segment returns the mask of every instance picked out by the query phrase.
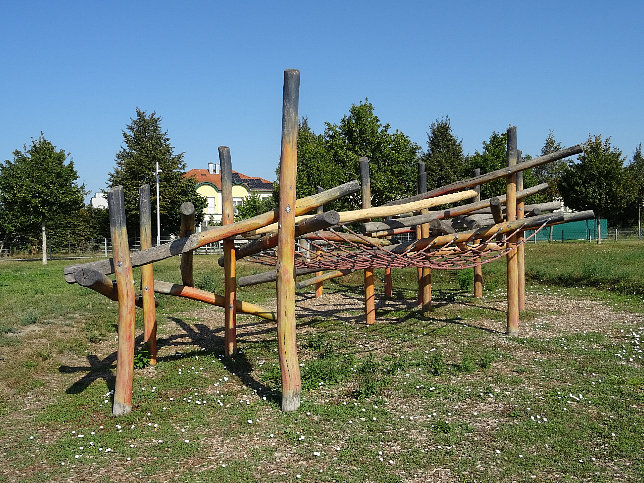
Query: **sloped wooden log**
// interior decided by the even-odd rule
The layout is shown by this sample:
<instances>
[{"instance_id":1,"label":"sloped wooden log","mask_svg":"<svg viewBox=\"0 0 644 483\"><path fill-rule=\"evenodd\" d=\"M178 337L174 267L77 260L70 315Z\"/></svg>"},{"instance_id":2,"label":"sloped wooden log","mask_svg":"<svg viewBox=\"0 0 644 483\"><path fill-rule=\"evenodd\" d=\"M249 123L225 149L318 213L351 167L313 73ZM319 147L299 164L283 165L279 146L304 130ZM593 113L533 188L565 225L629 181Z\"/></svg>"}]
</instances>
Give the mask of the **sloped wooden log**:
<instances>
[{"instance_id":1,"label":"sloped wooden log","mask_svg":"<svg viewBox=\"0 0 644 483\"><path fill-rule=\"evenodd\" d=\"M527 230L540 227L544 223L551 225L594 218L594 214L592 210L582 211L583 212L569 213L559 212L498 224L474 230L458 233L454 235L443 235L415 241L406 242L390 247L382 248L385 250L401 254L408 250L413 251L421 250L431 245L432 248L438 248L451 243L464 243L480 239L485 239L493 236L493 235L509 233L519 229Z\"/></svg>"},{"instance_id":2,"label":"sloped wooden log","mask_svg":"<svg viewBox=\"0 0 644 483\"><path fill-rule=\"evenodd\" d=\"M192 287L175 284L168 282L155 280L154 284L156 293L182 297L207 303L221 307L225 307L225 297L214 293ZM277 317L276 313L253 303L245 302L235 299L235 307L238 312L254 315L272 321L277 321Z\"/></svg>"},{"instance_id":3,"label":"sloped wooden log","mask_svg":"<svg viewBox=\"0 0 644 483\"><path fill-rule=\"evenodd\" d=\"M481 201L454 207L447 210L431 211L424 215L419 215L408 217L385 220L384 222L368 222L363 224L363 232L376 232L391 229L415 226L428 222L434 219L440 220L468 214L477 210L489 208L490 199L486 199ZM517 198L523 198L547 189L549 185L543 182L542 184L517 192ZM504 195L498 197L501 203L505 203L507 197Z\"/></svg>"},{"instance_id":4,"label":"sloped wooden log","mask_svg":"<svg viewBox=\"0 0 644 483\"><path fill-rule=\"evenodd\" d=\"M116 265L116 277L119 308L118 313L118 341L116 375L112 413L116 416L125 415L131 411L135 336L135 295L127 234L123 187L118 186L109 190L108 197L110 229L114 258Z\"/></svg>"},{"instance_id":5,"label":"sloped wooden log","mask_svg":"<svg viewBox=\"0 0 644 483\"><path fill-rule=\"evenodd\" d=\"M563 204L559 201L554 201L552 202L547 202L543 203L531 204L524 205L524 213L527 215L537 215L546 212L550 212L559 210ZM476 210L469 213L472 215L491 214L490 208L485 208L487 209ZM517 190L517 201L526 197L521 195L525 190ZM505 200L499 197L503 205ZM505 214L505 207L502 207L503 214Z\"/></svg>"},{"instance_id":6,"label":"sloped wooden log","mask_svg":"<svg viewBox=\"0 0 644 483\"><path fill-rule=\"evenodd\" d=\"M388 240L361 235L356 235L349 233L343 233L341 234L334 232L321 231L316 233L308 234L301 237L310 240L325 240L337 242L343 242L345 241L358 244L372 244L380 246L386 246L392 243Z\"/></svg>"},{"instance_id":7,"label":"sloped wooden log","mask_svg":"<svg viewBox=\"0 0 644 483\"><path fill-rule=\"evenodd\" d=\"M195 209L193 203L188 201L181 204L180 209L181 219L180 232L179 236L182 238L192 235L195 231ZM180 269L183 285L190 286L194 286L193 267L193 251L188 251L181 255Z\"/></svg>"},{"instance_id":8,"label":"sloped wooden log","mask_svg":"<svg viewBox=\"0 0 644 483\"><path fill-rule=\"evenodd\" d=\"M263 283L274 282L277 280L277 272L275 270L271 270L264 272L243 277L237 278L237 287L243 287L255 285ZM300 269L296 269L295 274L296 278L298 276L309 274L319 270L318 269L310 268L302 268Z\"/></svg>"},{"instance_id":9,"label":"sloped wooden log","mask_svg":"<svg viewBox=\"0 0 644 483\"><path fill-rule=\"evenodd\" d=\"M141 286L143 306L144 343L150 354L150 365L156 365L157 359L157 345L156 334L157 330L156 309L154 294L154 277L152 264L148 264L141 267ZM139 187L140 239L140 248L143 250L150 248L152 244L150 189L149 184Z\"/></svg>"},{"instance_id":10,"label":"sloped wooden log","mask_svg":"<svg viewBox=\"0 0 644 483\"><path fill-rule=\"evenodd\" d=\"M213 227L212 229L145 250L131 253L131 262L134 267L158 261L190 251L207 244L219 241L225 238L249 232L272 223L277 219L277 211L262 214L230 225ZM359 182L355 180L317 194L299 199L295 204L295 215L301 215L310 211L322 204L328 203L344 196L357 192L360 188ZM64 267L64 279L69 283L75 283L74 272L81 268L91 268L105 274L114 273L114 265L111 259Z\"/></svg>"},{"instance_id":11,"label":"sloped wooden log","mask_svg":"<svg viewBox=\"0 0 644 483\"><path fill-rule=\"evenodd\" d=\"M401 228L389 229L375 232L370 234L370 236L375 238L388 237L394 236L399 234L410 233L414 232L415 228L410 227L408 228Z\"/></svg>"},{"instance_id":12,"label":"sloped wooden log","mask_svg":"<svg viewBox=\"0 0 644 483\"><path fill-rule=\"evenodd\" d=\"M339 214L335 211L330 211L325 213L319 214L303 220L295 225L295 236L298 237L313 232L322 230L338 224L339 220ZM236 260L253 255L265 250L276 247L278 239L277 233L263 236L243 246L236 249ZM218 259L218 264L223 267L224 260L223 256Z\"/></svg>"},{"instance_id":13,"label":"sloped wooden log","mask_svg":"<svg viewBox=\"0 0 644 483\"><path fill-rule=\"evenodd\" d=\"M344 270L335 270L324 272L311 278L296 283L296 289L301 289L311 285L315 285L331 279L350 274L356 270L350 269L346 269Z\"/></svg>"},{"instance_id":14,"label":"sloped wooden log","mask_svg":"<svg viewBox=\"0 0 644 483\"><path fill-rule=\"evenodd\" d=\"M413 196L385 203L385 206L404 204L469 188L498 179L506 177L517 172L545 164L581 153L583 150L583 145L575 145L550 154L531 159L523 163L519 166L506 167L470 179L459 181L437 188L426 193Z\"/></svg>"},{"instance_id":15,"label":"sloped wooden log","mask_svg":"<svg viewBox=\"0 0 644 483\"><path fill-rule=\"evenodd\" d=\"M345 224L366 220L373 218L394 216L402 213L411 212L442 205L461 201L475 197L476 193L473 189L435 197L430 199L425 199L403 205L373 207L364 209L339 212L340 216L340 223ZM277 224L275 223L254 231L259 234L271 233L277 230ZM297 218L297 221L304 218Z\"/></svg>"},{"instance_id":16,"label":"sloped wooden log","mask_svg":"<svg viewBox=\"0 0 644 483\"><path fill-rule=\"evenodd\" d=\"M104 296L113 301L118 301L118 296L116 282L108 277L108 276L91 269L84 268L75 272L76 283L77 283L81 286L88 288ZM143 298L141 294L137 294L135 297L135 305L140 308L143 308ZM155 307L158 306L158 302L153 298L153 303Z\"/></svg>"}]
</instances>

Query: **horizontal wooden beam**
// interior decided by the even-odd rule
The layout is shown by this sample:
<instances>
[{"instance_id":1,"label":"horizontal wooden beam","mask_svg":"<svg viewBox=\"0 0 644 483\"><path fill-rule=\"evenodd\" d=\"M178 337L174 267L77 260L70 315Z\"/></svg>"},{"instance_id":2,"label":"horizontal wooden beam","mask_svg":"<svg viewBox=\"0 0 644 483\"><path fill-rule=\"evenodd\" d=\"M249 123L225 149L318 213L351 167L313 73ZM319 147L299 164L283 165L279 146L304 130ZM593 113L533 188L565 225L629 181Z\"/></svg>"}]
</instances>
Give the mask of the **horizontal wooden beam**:
<instances>
[{"instance_id":1,"label":"horizontal wooden beam","mask_svg":"<svg viewBox=\"0 0 644 483\"><path fill-rule=\"evenodd\" d=\"M299 289L335 278L347 275L355 271L354 269L347 269L343 270L334 270L325 272L320 275L302 281L296 283L296 289Z\"/></svg>"},{"instance_id":2,"label":"horizontal wooden beam","mask_svg":"<svg viewBox=\"0 0 644 483\"><path fill-rule=\"evenodd\" d=\"M88 268L77 271L75 274L76 282L82 286L90 289L105 296L112 301L118 301L117 287L116 282L105 275L94 270ZM141 293L135 296L135 305L141 309L143 306L143 301ZM158 306L158 301L155 299L155 306Z\"/></svg>"}]
</instances>

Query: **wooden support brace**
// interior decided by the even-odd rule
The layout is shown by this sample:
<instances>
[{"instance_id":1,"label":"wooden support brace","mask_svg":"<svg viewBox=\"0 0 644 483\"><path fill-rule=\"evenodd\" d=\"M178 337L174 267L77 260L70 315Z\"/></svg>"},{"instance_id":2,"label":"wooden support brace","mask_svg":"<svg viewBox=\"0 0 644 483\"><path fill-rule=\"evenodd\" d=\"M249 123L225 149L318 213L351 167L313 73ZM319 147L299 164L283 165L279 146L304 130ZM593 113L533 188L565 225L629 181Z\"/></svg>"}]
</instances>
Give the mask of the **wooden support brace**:
<instances>
[{"instance_id":1,"label":"wooden support brace","mask_svg":"<svg viewBox=\"0 0 644 483\"><path fill-rule=\"evenodd\" d=\"M110 229L113 250L119 307L117 363L113 407L112 411L115 416L125 415L131 411L135 332L135 296L127 235L123 188L121 185L109 190L108 197Z\"/></svg>"},{"instance_id":2,"label":"wooden support brace","mask_svg":"<svg viewBox=\"0 0 644 483\"><path fill-rule=\"evenodd\" d=\"M144 339L144 344L150 354L150 365L156 365L157 359L157 345L156 334L157 330L156 307L154 296L154 281L153 266L151 263L141 266L141 287L143 311ZM141 251L152 247L150 186L147 184L139 188L140 237L140 243Z\"/></svg>"}]
</instances>

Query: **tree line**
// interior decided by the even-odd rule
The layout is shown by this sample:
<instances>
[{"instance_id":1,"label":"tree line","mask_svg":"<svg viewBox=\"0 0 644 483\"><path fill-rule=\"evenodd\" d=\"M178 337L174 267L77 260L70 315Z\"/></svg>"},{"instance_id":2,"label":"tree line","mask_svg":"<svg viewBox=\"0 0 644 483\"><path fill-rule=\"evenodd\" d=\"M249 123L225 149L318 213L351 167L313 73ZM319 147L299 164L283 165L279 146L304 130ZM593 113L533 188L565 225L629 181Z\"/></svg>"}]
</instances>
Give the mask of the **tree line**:
<instances>
[{"instance_id":1,"label":"tree line","mask_svg":"<svg viewBox=\"0 0 644 483\"><path fill-rule=\"evenodd\" d=\"M325 122L323 133L315 133L304 117L299 128L297 188L298 196L314 194L319 187L327 189L353 179L359 179L359 156L370 158L372 204L377 205L416 193L417 161L425 162L428 190L471 176L476 167L484 173L504 167L506 162L506 133L494 131L473 154L463 153L462 142L454 133L448 115L430 123L425 150L407 136L379 119L372 104L366 99L353 105L338 123ZM70 154L54 145L42 134L21 149L14 150L12 159L0 163L0 247L10 246L16 249L37 251L45 228L51 248L56 252L71 246L80 250L93 239L109 237L109 224L106 210L93 208L82 201L88 193L79 178ZM526 171L524 175L525 188L547 181L549 191L534 196L530 203L560 197L569 208L580 210L591 209L614 225L628 226L633 223L644 200L644 163L640 144L628 162L620 149L612 145L610 138L596 134L586 140L584 152L575 159L563 160ZM160 170L160 216L163 235L178 232L180 223L179 206L184 200L193 202L200 223L206 202L196 191L195 179L184 177L186 166L183 153L176 153L158 115L137 108L135 116L122 132L124 142L115 156L115 166L108 176L106 187L124 185L128 230L131 235L138 234L138 187L149 182L152 195L156 199L155 169L158 161ZM244 218L274 208L276 199L262 200L252 194L239 208L238 217ZM361 205L358 195L335 201L328 209L355 209ZM482 186L482 198L505 193L504 179ZM550 131L539 155L548 154L563 147ZM156 203L153 203L153 220L156 216ZM530 153L522 153L524 159L530 159Z\"/></svg>"}]
</instances>

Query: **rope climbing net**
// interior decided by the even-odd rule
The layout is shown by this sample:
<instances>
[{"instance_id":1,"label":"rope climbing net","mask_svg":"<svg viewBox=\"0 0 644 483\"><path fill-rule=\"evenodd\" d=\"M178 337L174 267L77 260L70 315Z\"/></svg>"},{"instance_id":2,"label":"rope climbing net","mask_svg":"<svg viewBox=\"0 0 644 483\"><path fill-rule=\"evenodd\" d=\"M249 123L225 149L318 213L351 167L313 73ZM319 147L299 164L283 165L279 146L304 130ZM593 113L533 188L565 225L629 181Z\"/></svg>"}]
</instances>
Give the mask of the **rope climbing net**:
<instances>
[{"instance_id":1,"label":"rope climbing net","mask_svg":"<svg viewBox=\"0 0 644 483\"><path fill-rule=\"evenodd\" d=\"M338 270L359 270L371 268L397 268L416 267L449 270L460 270L491 262L507 254L518 246L532 239L548 223L544 221L530 236L516 240L515 236L521 229L502 234L496 233L481 239L465 242L458 242L456 237L446 243L439 244L434 240L421 249L413 242L393 247L386 246L378 240L355 232L344 225L321 232L316 232L296 241L295 269ZM273 249L251 257L252 261L265 265L274 266L278 260Z\"/></svg>"}]
</instances>

